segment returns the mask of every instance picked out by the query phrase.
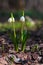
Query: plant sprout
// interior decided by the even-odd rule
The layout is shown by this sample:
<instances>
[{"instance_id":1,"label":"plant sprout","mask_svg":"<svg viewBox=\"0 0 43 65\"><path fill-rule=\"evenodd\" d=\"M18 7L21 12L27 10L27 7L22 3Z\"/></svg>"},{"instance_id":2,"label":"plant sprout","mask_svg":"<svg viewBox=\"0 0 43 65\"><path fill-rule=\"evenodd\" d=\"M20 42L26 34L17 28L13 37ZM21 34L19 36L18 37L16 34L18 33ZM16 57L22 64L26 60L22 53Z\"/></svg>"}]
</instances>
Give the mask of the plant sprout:
<instances>
[{"instance_id":1,"label":"plant sprout","mask_svg":"<svg viewBox=\"0 0 43 65\"><path fill-rule=\"evenodd\" d=\"M12 41L14 45L16 51L18 52L18 45L16 36L15 25L15 20L13 16L13 13L11 13L11 19L10 17L9 22L11 22L12 30L13 31L10 35Z\"/></svg>"},{"instance_id":2,"label":"plant sprout","mask_svg":"<svg viewBox=\"0 0 43 65\"><path fill-rule=\"evenodd\" d=\"M26 42L26 30L24 30L25 19L24 15L24 11L23 10L23 15L20 19L20 20L22 23L21 34L21 38L22 46L21 50L24 51L25 50Z\"/></svg>"},{"instance_id":3,"label":"plant sprout","mask_svg":"<svg viewBox=\"0 0 43 65\"><path fill-rule=\"evenodd\" d=\"M10 22L12 30L13 31L10 35L12 41L14 45L16 51L18 52L18 44L21 38L22 46L21 49L24 53L24 51L26 46L27 34L27 30L24 29L25 21L24 12L23 10L22 15L20 18L21 24L22 22L21 29L21 35L20 36L22 37L18 40L17 34L15 28L15 20L13 16L13 13L11 13L11 18L7 21ZM33 22L29 22L30 26L34 25L34 23Z\"/></svg>"}]
</instances>

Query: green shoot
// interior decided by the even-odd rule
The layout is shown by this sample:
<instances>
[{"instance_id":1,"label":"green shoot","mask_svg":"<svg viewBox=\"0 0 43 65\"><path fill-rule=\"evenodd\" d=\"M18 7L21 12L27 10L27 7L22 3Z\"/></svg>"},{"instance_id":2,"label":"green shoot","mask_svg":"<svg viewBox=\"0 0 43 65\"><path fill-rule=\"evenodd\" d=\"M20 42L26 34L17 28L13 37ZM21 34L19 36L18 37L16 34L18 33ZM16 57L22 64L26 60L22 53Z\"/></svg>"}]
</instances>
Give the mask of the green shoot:
<instances>
[{"instance_id":1,"label":"green shoot","mask_svg":"<svg viewBox=\"0 0 43 65\"><path fill-rule=\"evenodd\" d=\"M14 19L13 14L14 13L11 13L12 23L11 21L12 27L12 32L14 33L10 34L10 36L12 41L14 45L16 51L18 52L18 45L16 36L15 25L14 23L16 22L13 22L13 17Z\"/></svg>"}]
</instances>

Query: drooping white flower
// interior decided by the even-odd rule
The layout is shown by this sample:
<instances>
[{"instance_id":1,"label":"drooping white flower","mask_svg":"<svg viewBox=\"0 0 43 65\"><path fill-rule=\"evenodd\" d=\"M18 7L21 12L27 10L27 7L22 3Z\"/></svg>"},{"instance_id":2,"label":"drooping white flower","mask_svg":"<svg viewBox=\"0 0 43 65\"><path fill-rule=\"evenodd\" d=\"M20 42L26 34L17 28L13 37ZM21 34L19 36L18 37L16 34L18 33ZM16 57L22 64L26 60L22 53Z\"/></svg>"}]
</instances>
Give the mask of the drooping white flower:
<instances>
[{"instance_id":1,"label":"drooping white flower","mask_svg":"<svg viewBox=\"0 0 43 65\"><path fill-rule=\"evenodd\" d=\"M13 17L14 18L10 18L9 17L8 22L12 23L10 22L15 22L15 18Z\"/></svg>"},{"instance_id":2,"label":"drooping white flower","mask_svg":"<svg viewBox=\"0 0 43 65\"><path fill-rule=\"evenodd\" d=\"M20 19L21 22L25 22L25 17L23 16L21 16Z\"/></svg>"}]
</instances>

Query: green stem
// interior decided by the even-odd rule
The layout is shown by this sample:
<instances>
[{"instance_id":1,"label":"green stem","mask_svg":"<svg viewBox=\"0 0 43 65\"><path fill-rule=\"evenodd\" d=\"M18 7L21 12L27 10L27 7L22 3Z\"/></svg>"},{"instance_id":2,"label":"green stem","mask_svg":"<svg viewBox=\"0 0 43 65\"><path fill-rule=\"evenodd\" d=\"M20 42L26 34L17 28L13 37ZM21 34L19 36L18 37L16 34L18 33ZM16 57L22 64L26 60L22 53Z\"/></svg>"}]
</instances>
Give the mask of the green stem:
<instances>
[{"instance_id":1,"label":"green stem","mask_svg":"<svg viewBox=\"0 0 43 65\"><path fill-rule=\"evenodd\" d=\"M14 36L15 42L14 40L15 44L15 49L18 53L18 45L16 35L15 28L15 24L14 27Z\"/></svg>"},{"instance_id":2,"label":"green stem","mask_svg":"<svg viewBox=\"0 0 43 65\"><path fill-rule=\"evenodd\" d=\"M23 17L24 15L24 9L23 11Z\"/></svg>"},{"instance_id":3,"label":"green stem","mask_svg":"<svg viewBox=\"0 0 43 65\"><path fill-rule=\"evenodd\" d=\"M22 41L22 50L21 48L22 52L24 52L26 45L26 41L24 44Z\"/></svg>"},{"instance_id":4,"label":"green stem","mask_svg":"<svg viewBox=\"0 0 43 65\"><path fill-rule=\"evenodd\" d=\"M21 38L22 46L21 50L24 52L26 44L25 42L24 33L24 22L22 25L21 34Z\"/></svg>"},{"instance_id":5,"label":"green stem","mask_svg":"<svg viewBox=\"0 0 43 65\"><path fill-rule=\"evenodd\" d=\"M18 52L18 45L16 37L15 26L15 22L13 22L13 14L11 12L12 24L13 36L14 39L13 40L14 46L16 51Z\"/></svg>"}]
</instances>

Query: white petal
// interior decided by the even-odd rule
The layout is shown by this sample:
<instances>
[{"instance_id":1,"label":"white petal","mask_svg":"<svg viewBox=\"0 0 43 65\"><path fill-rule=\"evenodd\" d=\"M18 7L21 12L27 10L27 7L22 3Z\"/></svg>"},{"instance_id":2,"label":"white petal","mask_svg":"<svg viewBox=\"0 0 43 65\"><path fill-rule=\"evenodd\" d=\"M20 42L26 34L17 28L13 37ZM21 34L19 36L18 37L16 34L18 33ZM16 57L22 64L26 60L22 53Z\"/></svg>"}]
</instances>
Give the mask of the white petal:
<instances>
[{"instance_id":1,"label":"white petal","mask_svg":"<svg viewBox=\"0 0 43 65\"><path fill-rule=\"evenodd\" d=\"M15 22L15 19L13 18L14 19L10 18L9 17L8 22L10 22L11 24L12 21Z\"/></svg>"},{"instance_id":2,"label":"white petal","mask_svg":"<svg viewBox=\"0 0 43 65\"><path fill-rule=\"evenodd\" d=\"M12 19L10 18L9 17L8 22L12 22Z\"/></svg>"},{"instance_id":3,"label":"white petal","mask_svg":"<svg viewBox=\"0 0 43 65\"><path fill-rule=\"evenodd\" d=\"M20 21L25 22L25 17L23 15L21 18L20 16Z\"/></svg>"},{"instance_id":4,"label":"white petal","mask_svg":"<svg viewBox=\"0 0 43 65\"><path fill-rule=\"evenodd\" d=\"M15 19L13 17L13 22L15 22Z\"/></svg>"}]
</instances>

